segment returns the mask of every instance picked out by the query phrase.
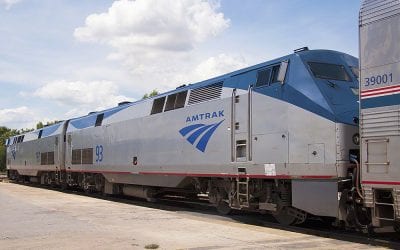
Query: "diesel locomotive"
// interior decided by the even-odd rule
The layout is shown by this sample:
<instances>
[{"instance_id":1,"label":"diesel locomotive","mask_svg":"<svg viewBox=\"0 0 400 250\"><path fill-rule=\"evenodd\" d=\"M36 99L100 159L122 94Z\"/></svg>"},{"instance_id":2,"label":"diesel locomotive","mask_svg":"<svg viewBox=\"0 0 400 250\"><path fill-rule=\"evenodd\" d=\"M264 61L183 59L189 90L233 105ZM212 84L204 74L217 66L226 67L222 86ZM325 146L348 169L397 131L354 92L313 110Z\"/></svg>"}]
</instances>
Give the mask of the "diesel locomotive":
<instances>
[{"instance_id":1,"label":"diesel locomotive","mask_svg":"<svg viewBox=\"0 0 400 250\"><path fill-rule=\"evenodd\" d=\"M7 139L7 169L9 178L36 182L46 185L58 185L64 188L77 187L89 192L102 192L106 194L122 194L150 199L173 193L192 197L201 193L206 194L221 213L228 213L233 209L242 209L270 213L282 224L296 224L304 222L309 215L330 219L340 225L362 225L366 212L358 193L365 192L367 187L359 188L359 151L358 60L350 55L334 51L302 48L292 54L198 83L186 85L154 97L131 103L125 102L113 108L74 118L21 135Z\"/></svg>"}]
</instances>

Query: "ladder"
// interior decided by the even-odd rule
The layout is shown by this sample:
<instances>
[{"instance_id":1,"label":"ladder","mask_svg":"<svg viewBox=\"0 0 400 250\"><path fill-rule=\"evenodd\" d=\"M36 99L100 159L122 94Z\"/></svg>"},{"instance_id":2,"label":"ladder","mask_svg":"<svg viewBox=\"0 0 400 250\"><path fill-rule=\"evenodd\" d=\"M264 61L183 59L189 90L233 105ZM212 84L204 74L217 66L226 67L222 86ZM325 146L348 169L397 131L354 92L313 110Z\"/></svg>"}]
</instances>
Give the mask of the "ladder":
<instances>
[{"instance_id":1,"label":"ladder","mask_svg":"<svg viewBox=\"0 0 400 250\"><path fill-rule=\"evenodd\" d=\"M60 172L58 168L59 167L56 167L55 176L55 183L59 183L60 181L59 176L60 178Z\"/></svg>"},{"instance_id":2,"label":"ladder","mask_svg":"<svg viewBox=\"0 0 400 250\"><path fill-rule=\"evenodd\" d=\"M240 208L249 208L250 204L249 199L249 177L245 177L246 173L246 168L238 168L238 172L237 183L236 191L238 204ZM245 176L240 176L243 175Z\"/></svg>"},{"instance_id":3,"label":"ladder","mask_svg":"<svg viewBox=\"0 0 400 250\"><path fill-rule=\"evenodd\" d=\"M67 182L68 184L72 184L73 181L72 178L71 172L68 171L67 174Z\"/></svg>"}]
</instances>

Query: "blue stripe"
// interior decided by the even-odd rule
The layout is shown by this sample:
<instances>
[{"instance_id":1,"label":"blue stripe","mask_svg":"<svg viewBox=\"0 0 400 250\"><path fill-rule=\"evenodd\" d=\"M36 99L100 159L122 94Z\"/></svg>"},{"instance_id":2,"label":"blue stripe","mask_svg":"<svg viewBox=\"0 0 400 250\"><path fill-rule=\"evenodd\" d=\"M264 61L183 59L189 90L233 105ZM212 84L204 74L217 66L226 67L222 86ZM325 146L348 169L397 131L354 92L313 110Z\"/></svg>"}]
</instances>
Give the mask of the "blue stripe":
<instances>
[{"instance_id":1,"label":"blue stripe","mask_svg":"<svg viewBox=\"0 0 400 250\"><path fill-rule=\"evenodd\" d=\"M211 125L204 126L198 129L187 138L188 141L192 144L194 144L195 140L203 133L215 124L211 124Z\"/></svg>"},{"instance_id":2,"label":"blue stripe","mask_svg":"<svg viewBox=\"0 0 400 250\"><path fill-rule=\"evenodd\" d=\"M125 105L118 107L104 112L104 118L102 119L105 119L115 114L116 113L121 112L119 111L123 110L131 106L129 105ZM98 112L99 115L102 112Z\"/></svg>"},{"instance_id":3,"label":"blue stripe","mask_svg":"<svg viewBox=\"0 0 400 250\"><path fill-rule=\"evenodd\" d=\"M78 129L83 129L88 127L92 127L96 124L95 123L97 116L97 114L93 114L95 115L88 116L78 119L74 120L70 122L71 125Z\"/></svg>"},{"instance_id":4,"label":"blue stripe","mask_svg":"<svg viewBox=\"0 0 400 250\"><path fill-rule=\"evenodd\" d=\"M192 125L185 127L180 130L179 129L179 133L183 136L187 135L190 132L196 129L197 128L204 126L206 125L204 124L196 124Z\"/></svg>"},{"instance_id":5,"label":"blue stripe","mask_svg":"<svg viewBox=\"0 0 400 250\"><path fill-rule=\"evenodd\" d=\"M104 115L103 119L109 118L111 116L131 106L129 105L123 105L125 106L118 107L102 112L98 112L91 114L87 116L82 117L71 120L70 123L71 125L78 129L82 129L90 127L94 127L98 115L102 113L104 113Z\"/></svg>"},{"instance_id":6,"label":"blue stripe","mask_svg":"<svg viewBox=\"0 0 400 250\"><path fill-rule=\"evenodd\" d=\"M45 127L41 130L43 130L42 135L41 137L44 138L42 137L47 137L51 135L60 127L61 123L56 124L51 126Z\"/></svg>"},{"instance_id":7,"label":"blue stripe","mask_svg":"<svg viewBox=\"0 0 400 250\"><path fill-rule=\"evenodd\" d=\"M218 127L224 120L222 120L222 121L216 124L204 134L196 146L196 148L203 152L204 152L208 143L210 138L214 132Z\"/></svg>"},{"instance_id":8,"label":"blue stripe","mask_svg":"<svg viewBox=\"0 0 400 250\"><path fill-rule=\"evenodd\" d=\"M400 103L400 94L394 94L392 95L383 96L379 97L373 97L365 99L361 99L361 107L362 109L379 107L395 105L399 105Z\"/></svg>"}]
</instances>

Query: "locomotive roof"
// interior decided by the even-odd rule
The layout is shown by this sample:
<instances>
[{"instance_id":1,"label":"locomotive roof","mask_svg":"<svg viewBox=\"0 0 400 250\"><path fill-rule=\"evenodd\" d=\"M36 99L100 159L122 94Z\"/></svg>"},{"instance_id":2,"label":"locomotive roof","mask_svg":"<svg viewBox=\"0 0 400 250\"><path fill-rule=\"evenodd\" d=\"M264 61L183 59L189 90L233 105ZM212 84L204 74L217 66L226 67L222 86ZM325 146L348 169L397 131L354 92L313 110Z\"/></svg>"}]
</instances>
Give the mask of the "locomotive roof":
<instances>
[{"instance_id":1,"label":"locomotive roof","mask_svg":"<svg viewBox=\"0 0 400 250\"><path fill-rule=\"evenodd\" d=\"M73 118L70 120L78 119L84 117L91 116L95 116L100 113L113 113L118 111L126 107L134 105L150 100L187 90L195 89L201 87L207 86L215 83L220 82L235 76L243 74L247 72L255 70L271 65L279 63L285 60L289 60L295 56L304 56L312 54L313 55L318 54L323 55L327 53L333 55L331 54L347 55L341 52L330 50L305 50L298 52L294 53L281 57L264 62L241 69L228 73L212 78L191 84L186 85L181 87L177 87L176 89L161 93L155 96L140 100L128 103L122 105L99 111L95 111L83 116Z\"/></svg>"}]
</instances>

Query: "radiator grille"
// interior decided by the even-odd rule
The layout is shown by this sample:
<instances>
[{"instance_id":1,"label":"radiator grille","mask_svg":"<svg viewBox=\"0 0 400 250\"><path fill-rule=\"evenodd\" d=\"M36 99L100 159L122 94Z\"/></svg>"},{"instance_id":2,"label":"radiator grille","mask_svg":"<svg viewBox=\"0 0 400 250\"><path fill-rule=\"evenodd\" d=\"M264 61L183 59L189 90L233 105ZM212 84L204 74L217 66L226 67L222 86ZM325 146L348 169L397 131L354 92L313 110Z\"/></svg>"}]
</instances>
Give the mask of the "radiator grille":
<instances>
[{"instance_id":1,"label":"radiator grille","mask_svg":"<svg viewBox=\"0 0 400 250\"><path fill-rule=\"evenodd\" d=\"M72 150L71 164L81 164L82 162L81 154L82 155L81 149L74 149L76 150Z\"/></svg>"},{"instance_id":2,"label":"radiator grille","mask_svg":"<svg viewBox=\"0 0 400 250\"><path fill-rule=\"evenodd\" d=\"M82 149L82 164L93 164L93 148L85 148L87 149Z\"/></svg>"},{"instance_id":3,"label":"radiator grille","mask_svg":"<svg viewBox=\"0 0 400 250\"><path fill-rule=\"evenodd\" d=\"M198 88L191 91L190 94L189 98L188 105L190 105L203 102L220 98L222 92L222 88L223 82L218 82L207 86Z\"/></svg>"},{"instance_id":4,"label":"radiator grille","mask_svg":"<svg viewBox=\"0 0 400 250\"><path fill-rule=\"evenodd\" d=\"M400 13L400 0L364 0L362 4L361 10L360 13L360 26L368 25L369 24L373 22L379 21L383 19L388 18L395 15L399 15Z\"/></svg>"},{"instance_id":5,"label":"radiator grille","mask_svg":"<svg viewBox=\"0 0 400 250\"><path fill-rule=\"evenodd\" d=\"M53 165L55 164L54 155L54 151L52 152L47 152L41 153L41 165Z\"/></svg>"},{"instance_id":6,"label":"radiator grille","mask_svg":"<svg viewBox=\"0 0 400 250\"><path fill-rule=\"evenodd\" d=\"M400 108L395 110L390 110L371 112L362 112L361 116L362 116L361 122L362 134L364 138L368 137L393 136L400 135Z\"/></svg>"},{"instance_id":7,"label":"radiator grille","mask_svg":"<svg viewBox=\"0 0 400 250\"><path fill-rule=\"evenodd\" d=\"M93 148L87 148L83 149L76 149L72 150L71 164L93 164Z\"/></svg>"}]
</instances>

